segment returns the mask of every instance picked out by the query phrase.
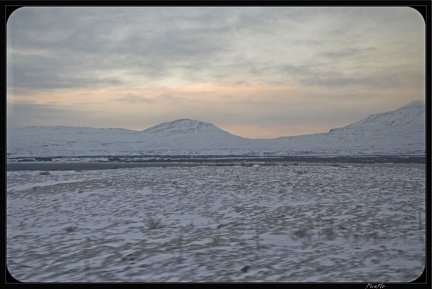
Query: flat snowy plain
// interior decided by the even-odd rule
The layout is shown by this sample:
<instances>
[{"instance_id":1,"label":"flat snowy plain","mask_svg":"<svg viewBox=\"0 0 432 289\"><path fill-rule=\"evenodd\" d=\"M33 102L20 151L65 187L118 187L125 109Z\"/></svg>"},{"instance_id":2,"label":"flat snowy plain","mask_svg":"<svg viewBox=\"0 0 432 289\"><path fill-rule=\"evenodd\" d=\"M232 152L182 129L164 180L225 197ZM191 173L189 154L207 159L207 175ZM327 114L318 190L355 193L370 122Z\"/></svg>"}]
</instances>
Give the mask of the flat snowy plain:
<instances>
[{"instance_id":1,"label":"flat snowy plain","mask_svg":"<svg viewBox=\"0 0 432 289\"><path fill-rule=\"evenodd\" d=\"M26 282L408 282L416 279L423 271L425 263L425 166L417 164L343 165L300 165L248 166L155 167L82 171L51 171L48 175L37 171L21 171L7 172L7 263L9 271L16 279Z\"/></svg>"}]
</instances>

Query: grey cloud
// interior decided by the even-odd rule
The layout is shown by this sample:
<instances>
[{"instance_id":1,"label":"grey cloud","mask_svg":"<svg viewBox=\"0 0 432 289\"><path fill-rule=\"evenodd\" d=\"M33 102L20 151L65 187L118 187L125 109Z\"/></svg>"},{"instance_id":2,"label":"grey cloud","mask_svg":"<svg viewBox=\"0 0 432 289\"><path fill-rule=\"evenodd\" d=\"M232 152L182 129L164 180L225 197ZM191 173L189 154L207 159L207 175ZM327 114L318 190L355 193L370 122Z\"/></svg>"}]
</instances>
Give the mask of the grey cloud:
<instances>
[{"instance_id":1,"label":"grey cloud","mask_svg":"<svg viewBox=\"0 0 432 289\"><path fill-rule=\"evenodd\" d=\"M281 65L278 69L281 73L284 73L298 75L302 75L311 73L314 69L315 65L309 64L300 65L288 64L283 64L285 65Z\"/></svg>"},{"instance_id":2,"label":"grey cloud","mask_svg":"<svg viewBox=\"0 0 432 289\"><path fill-rule=\"evenodd\" d=\"M302 75L297 77L297 80L302 84L308 86L320 86L328 88L357 87L361 87L368 90L410 87L421 87L424 83L424 73L417 71L412 71L409 73L405 73L400 70L391 70L389 71L385 68L377 72L368 74L367 73L339 73L335 71L317 71L313 74L306 77Z\"/></svg>"},{"instance_id":3,"label":"grey cloud","mask_svg":"<svg viewBox=\"0 0 432 289\"><path fill-rule=\"evenodd\" d=\"M180 101L181 99L181 98L172 93L163 93L158 95L157 94L156 99L160 100L169 101L176 101L174 100Z\"/></svg>"},{"instance_id":4,"label":"grey cloud","mask_svg":"<svg viewBox=\"0 0 432 289\"><path fill-rule=\"evenodd\" d=\"M171 102L175 101L180 102L184 101L183 99L172 93L163 93L150 97L141 95L137 95L132 93L128 93L128 94L116 99L118 101L131 103L133 104L146 103L151 104L149 103L164 102Z\"/></svg>"},{"instance_id":5,"label":"grey cloud","mask_svg":"<svg viewBox=\"0 0 432 289\"><path fill-rule=\"evenodd\" d=\"M36 125L59 125L58 121L59 119L68 120L73 123L74 119L78 119L82 117L82 113L71 109L67 109L54 106L50 105L42 105L30 103L12 103L14 104L7 103L7 126L10 127L29 126Z\"/></svg>"},{"instance_id":6,"label":"grey cloud","mask_svg":"<svg viewBox=\"0 0 432 289\"><path fill-rule=\"evenodd\" d=\"M31 93L37 90L71 88L102 87L122 84L122 80L112 77L102 77L94 73L90 70L76 68L77 64L69 59L50 57L44 57L18 56L9 64L8 71L8 79L7 84L17 93Z\"/></svg>"},{"instance_id":7,"label":"grey cloud","mask_svg":"<svg viewBox=\"0 0 432 289\"><path fill-rule=\"evenodd\" d=\"M377 51L377 48L373 47L369 47L367 48L352 48L340 49L335 51L331 51L323 52L318 54L317 57L321 57L339 60L342 58L351 57L357 57L364 56L371 52L376 51Z\"/></svg>"},{"instance_id":8,"label":"grey cloud","mask_svg":"<svg viewBox=\"0 0 432 289\"><path fill-rule=\"evenodd\" d=\"M198 72L203 69L208 69L216 55L224 52L227 40L223 33L224 27L212 27L205 22L198 26L198 21L194 26L187 28L172 27L172 20L167 18L165 22L150 13L142 14L140 26L130 24L127 20L133 18L132 23L136 24L137 11L132 11L128 18L123 18L111 10L103 10L111 13L101 20L102 11L85 12L84 15L79 14L74 21L67 13L68 9L56 11L48 10L28 9L18 15L25 18L20 21L10 21L8 28L8 55L16 55L8 57L8 65L13 66L8 71L16 81L14 85L30 89L42 89L45 81L37 81L39 85L31 86L35 83L29 80L31 74L37 74L39 79L48 80L46 88L52 88L52 82L58 83L56 87L62 87L63 82L58 80L58 74L65 78L82 80L76 75L84 75L95 74L111 70L122 69L133 75L151 78L169 76L174 69L187 69ZM148 23L156 28L157 33L153 30L147 28ZM88 83L98 83L97 79L92 79ZM56 24L45 19L59 20ZM151 23L157 20L159 25ZM23 65L27 72L23 73ZM110 15L115 16L113 21ZM66 20L67 26L62 22ZM37 23L33 28L32 23Z\"/></svg>"},{"instance_id":9,"label":"grey cloud","mask_svg":"<svg viewBox=\"0 0 432 289\"><path fill-rule=\"evenodd\" d=\"M307 60L297 64L286 63L279 66L274 69L276 75L280 76L276 81L283 79L306 86L320 86L330 88L348 87L350 86L371 89L385 89L398 87L415 86L421 86L424 82L424 68L413 60L405 65L398 63L399 59L394 59L394 61L388 61L393 58L386 57L386 51L381 51L375 47L370 46L363 48L352 48L338 49L331 51L324 51L316 54Z\"/></svg>"},{"instance_id":10,"label":"grey cloud","mask_svg":"<svg viewBox=\"0 0 432 289\"><path fill-rule=\"evenodd\" d=\"M358 76L361 80L354 81L351 76L341 75L329 76L333 71L347 68L338 65L341 59L354 58L358 61L379 54L371 47L362 49L357 47L371 35L378 22L386 27L391 26L382 21L381 16L391 23L399 23L391 11L383 10L344 8L334 9L291 7L287 9L254 7L234 8L195 8L191 7L155 8L138 7L129 9L120 7L112 8L91 8L26 8L14 13L8 23L8 79L14 79L7 84L14 86L15 90L28 91L51 89L129 84L130 79L155 80L174 76L181 80L194 81L224 81L233 82L258 80L269 83L287 78L299 83L329 86L339 86L353 83L374 84L373 79L363 75ZM287 52L278 62L265 60L265 54L256 47L251 47L257 42L266 48L283 47ZM289 52L307 50L316 47L323 51L306 60L291 59ZM119 70L123 78L103 75L114 75ZM253 57L246 56L248 51L253 51ZM386 36L385 28L380 28ZM407 26L413 28L413 23ZM332 67L328 61L333 61ZM259 43L262 36L264 40Z\"/></svg>"},{"instance_id":11,"label":"grey cloud","mask_svg":"<svg viewBox=\"0 0 432 289\"><path fill-rule=\"evenodd\" d=\"M124 97L117 98L118 101L132 103L132 104L141 103L153 103L154 101L154 99L149 97L138 95L132 94L130 93L123 96Z\"/></svg>"},{"instance_id":12,"label":"grey cloud","mask_svg":"<svg viewBox=\"0 0 432 289\"><path fill-rule=\"evenodd\" d=\"M339 87L356 86L358 85L371 87L377 84L380 84L378 80L371 77L361 77L331 76L333 75L326 76L322 75L320 76L316 76L312 78L302 80L301 83L308 85L313 85L331 87Z\"/></svg>"}]
</instances>

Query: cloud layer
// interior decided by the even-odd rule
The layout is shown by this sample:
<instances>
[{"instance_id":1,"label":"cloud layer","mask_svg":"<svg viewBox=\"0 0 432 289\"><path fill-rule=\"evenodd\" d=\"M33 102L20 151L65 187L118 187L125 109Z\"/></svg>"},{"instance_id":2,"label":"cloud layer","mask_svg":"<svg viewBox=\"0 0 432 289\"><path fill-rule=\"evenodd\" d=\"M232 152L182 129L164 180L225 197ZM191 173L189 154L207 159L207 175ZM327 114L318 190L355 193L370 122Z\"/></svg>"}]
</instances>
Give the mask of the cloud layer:
<instances>
[{"instance_id":1,"label":"cloud layer","mask_svg":"<svg viewBox=\"0 0 432 289\"><path fill-rule=\"evenodd\" d=\"M425 24L420 14L411 8L251 7L122 7L65 8L27 7L16 10L10 17L7 26L7 97L9 118L11 125L47 124L72 125L78 121L66 116L77 116L81 126L122 127L141 130L158 123L182 117L195 118L213 123L231 132L248 137L271 137L325 131L332 127L345 125L369 114L394 109L416 99L423 99L425 82ZM38 118L36 113L24 113L29 110L43 112L48 118Z\"/></svg>"}]
</instances>

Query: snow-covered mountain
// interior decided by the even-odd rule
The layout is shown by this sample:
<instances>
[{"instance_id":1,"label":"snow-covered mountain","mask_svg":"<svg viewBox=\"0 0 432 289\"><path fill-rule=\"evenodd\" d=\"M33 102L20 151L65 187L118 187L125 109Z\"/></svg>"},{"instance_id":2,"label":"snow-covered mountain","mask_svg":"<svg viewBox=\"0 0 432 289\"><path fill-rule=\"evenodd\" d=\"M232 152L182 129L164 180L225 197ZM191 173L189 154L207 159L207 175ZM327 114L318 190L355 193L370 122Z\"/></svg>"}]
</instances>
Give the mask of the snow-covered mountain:
<instances>
[{"instance_id":1,"label":"snow-covered mountain","mask_svg":"<svg viewBox=\"0 0 432 289\"><path fill-rule=\"evenodd\" d=\"M394 111L371 115L364 119L341 128L337 128L330 130L331 134L339 135L348 134L355 134L368 136L369 135L380 135L389 133L407 136L413 134L414 137L421 132L425 133L425 104L421 101L415 101Z\"/></svg>"},{"instance_id":2,"label":"snow-covered mountain","mask_svg":"<svg viewBox=\"0 0 432 289\"><path fill-rule=\"evenodd\" d=\"M263 147L273 145L273 148L279 150L290 150L293 152L305 154L335 154L362 155L367 154L371 155L406 154L425 155L425 103L420 101L415 101L396 110L377 114L371 115L357 122L344 127L331 129L328 133L315 134L300 136L279 138L275 143L273 140L265 140Z\"/></svg>"},{"instance_id":3,"label":"snow-covered mountain","mask_svg":"<svg viewBox=\"0 0 432 289\"><path fill-rule=\"evenodd\" d=\"M36 126L16 128L8 128L7 133L7 152L10 157L17 156L90 156L113 155L160 154L180 155L191 154L216 154L229 155L234 151L238 152L242 150L245 144L250 142L251 140L230 134L209 123L187 119L181 119L175 121L163 123L141 131L135 131L124 129L107 129L83 127L48 126Z\"/></svg>"},{"instance_id":4,"label":"snow-covered mountain","mask_svg":"<svg viewBox=\"0 0 432 289\"><path fill-rule=\"evenodd\" d=\"M175 121L162 123L158 125L154 126L143 131L144 133L153 134L162 134L171 136L175 134L179 134L182 136L185 134L194 135L198 135L205 134L203 135L218 134L224 134L227 136L233 136L236 138L240 138L222 130L210 123L188 119L180 119Z\"/></svg>"},{"instance_id":5,"label":"snow-covered mountain","mask_svg":"<svg viewBox=\"0 0 432 289\"><path fill-rule=\"evenodd\" d=\"M272 139L250 139L237 136L224 131L209 123L190 119L182 119L157 125L142 131L135 131L124 129L109 129L55 126L51 127L37 126L7 129L7 152L9 157L31 156L35 157L52 156L94 156L152 154L169 155L259 155L263 154L284 155L373 155L404 154L425 155L425 102L415 101L394 111L371 115L355 123L342 127L333 129L326 133L322 133Z\"/></svg>"},{"instance_id":6,"label":"snow-covered mountain","mask_svg":"<svg viewBox=\"0 0 432 289\"><path fill-rule=\"evenodd\" d=\"M222 150L241 149L249 140L229 133L218 128L210 123L188 119L180 119L175 121L163 123L144 130L141 134L143 140L147 146L154 148L162 147L168 150L176 151L174 150L184 151L192 153L194 151L209 150L207 149L222 151Z\"/></svg>"}]
</instances>

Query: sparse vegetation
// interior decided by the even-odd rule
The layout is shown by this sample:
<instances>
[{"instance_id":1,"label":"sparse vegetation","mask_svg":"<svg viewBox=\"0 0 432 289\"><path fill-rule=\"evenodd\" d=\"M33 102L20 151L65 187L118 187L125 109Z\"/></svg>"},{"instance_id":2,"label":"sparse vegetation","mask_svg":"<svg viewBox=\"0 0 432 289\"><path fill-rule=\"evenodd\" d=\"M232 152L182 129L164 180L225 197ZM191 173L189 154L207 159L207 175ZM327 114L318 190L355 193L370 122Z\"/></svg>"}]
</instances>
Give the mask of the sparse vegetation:
<instances>
[{"instance_id":1,"label":"sparse vegetation","mask_svg":"<svg viewBox=\"0 0 432 289\"><path fill-rule=\"evenodd\" d=\"M77 227L73 226L69 226L63 229L63 230L68 233L71 233L76 231L77 229Z\"/></svg>"},{"instance_id":2,"label":"sparse vegetation","mask_svg":"<svg viewBox=\"0 0 432 289\"><path fill-rule=\"evenodd\" d=\"M336 239L336 233L333 228L334 227L330 227L326 228L323 228L321 233L323 234L326 239L332 241Z\"/></svg>"},{"instance_id":3,"label":"sparse vegetation","mask_svg":"<svg viewBox=\"0 0 432 289\"><path fill-rule=\"evenodd\" d=\"M8 226L14 228L9 235L8 249L14 260L12 267L23 279L34 281L91 280L97 282L131 278L135 281L266 281L302 281L310 276L338 282L344 278L373 278L383 275L387 280L398 277L401 272L410 278L423 268L425 233L425 218L423 198L424 186L424 167L389 166L381 176L382 166L357 166L343 172L325 165L305 167L261 166L261 171L239 167L216 168L211 166L194 168L144 169L80 173L51 171L55 178L41 177L39 171L22 174L10 173L8 187ZM400 262L381 271L379 266L362 270L359 276L356 269L366 264L393 259L409 259L408 266L402 267ZM41 260L53 260L51 264L26 269L24 265L30 259L25 256L34 256ZM27 241L29 235L35 236L34 251ZM60 271L62 264L74 264L70 270ZM85 236L91 236L94 242L81 244ZM300 177L295 173L300 170L307 170L308 174ZM43 225L47 230L32 230ZM379 174L379 179L368 179ZM51 273L44 273L47 268Z\"/></svg>"},{"instance_id":4,"label":"sparse vegetation","mask_svg":"<svg viewBox=\"0 0 432 289\"><path fill-rule=\"evenodd\" d=\"M300 228L293 232L294 237L297 239L304 239L311 240L311 235L306 228Z\"/></svg>"},{"instance_id":5,"label":"sparse vegetation","mask_svg":"<svg viewBox=\"0 0 432 289\"><path fill-rule=\"evenodd\" d=\"M161 222L161 219L149 218L145 221L146 228L150 230L162 228L163 226Z\"/></svg>"}]
</instances>

